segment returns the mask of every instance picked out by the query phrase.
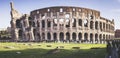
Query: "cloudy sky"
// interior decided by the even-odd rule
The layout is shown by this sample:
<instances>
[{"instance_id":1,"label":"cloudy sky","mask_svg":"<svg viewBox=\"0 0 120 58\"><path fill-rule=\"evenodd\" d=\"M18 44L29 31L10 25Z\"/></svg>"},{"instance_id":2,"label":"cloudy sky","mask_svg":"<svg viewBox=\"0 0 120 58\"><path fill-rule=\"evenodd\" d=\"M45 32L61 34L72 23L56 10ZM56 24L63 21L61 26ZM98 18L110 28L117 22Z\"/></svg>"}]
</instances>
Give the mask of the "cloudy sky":
<instances>
[{"instance_id":1,"label":"cloudy sky","mask_svg":"<svg viewBox=\"0 0 120 58\"><path fill-rule=\"evenodd\" d=\"M73 6L82 7L89 8L93 9L98 10L101 12L101 16L107 18L111 20L114 19L115 23L115 29L120 29L120 0L0 0L0 28L5 28L9 26L10 26L10 19L11 21L10 12L10 5L9 5L11 1L13 1L15 6L15 9L19 11L19 12L23 14L25 13L29 14L30 12L30 11L41 8L53 6Z\"/></svg>"}]
</instances>

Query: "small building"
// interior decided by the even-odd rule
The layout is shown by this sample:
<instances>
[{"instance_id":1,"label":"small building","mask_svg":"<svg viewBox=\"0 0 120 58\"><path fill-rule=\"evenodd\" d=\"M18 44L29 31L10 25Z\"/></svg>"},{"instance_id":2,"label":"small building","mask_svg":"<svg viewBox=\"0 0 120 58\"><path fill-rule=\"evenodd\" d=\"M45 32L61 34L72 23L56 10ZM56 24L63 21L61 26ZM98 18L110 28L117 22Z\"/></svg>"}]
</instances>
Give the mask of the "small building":
<instances>
[{"instance_id":1,"label":"small building","mask_svg":"<svg viewBox=\"0 0 120 58\"><path fill-rule=\"evenodd\" d=\"M115 32L115 38L120 38L120 29L117 29Z\"/></svg>"}]
</instances>

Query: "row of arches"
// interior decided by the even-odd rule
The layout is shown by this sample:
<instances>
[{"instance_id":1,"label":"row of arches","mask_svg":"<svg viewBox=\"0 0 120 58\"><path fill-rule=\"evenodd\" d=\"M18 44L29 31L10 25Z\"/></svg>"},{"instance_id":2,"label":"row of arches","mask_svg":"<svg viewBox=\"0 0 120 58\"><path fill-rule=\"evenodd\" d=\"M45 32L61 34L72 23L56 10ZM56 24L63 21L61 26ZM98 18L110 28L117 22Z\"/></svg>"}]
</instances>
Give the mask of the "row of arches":
<instances>
[{"instance_id":1,"label":"row of arches","mask_svg":"<svg viewBox=\"0 0 120 58\"><path fill-rule=\"evenodd\" d=\"M78 33L74 32L72 33L68 32L64 33L65 32L55 33L57 32L53 33L49 33L51 32L45 33L41 33L41 34L37 32L35 31L37 30L33 30L34 40L38 41L42 41L46 40L51 41L51 40L58 41L79 41L92 42L94 41L99 42L111 39L114 37L111 35L103 34L99 34L95 33L97 34L89 33L80 33L82 32ZM26 35L23 35L23 31L21 30L18 31L19 35L18 33L19 38L24 38L22 37ZM24 37L25 38L28 40L30 40L31 36L28 32L27 37L28 38Z\"/></svg>"},{"instance_id":2,"label":"row of arches","mask_svg":"<svg viewBox=\"0 0 120 58\"><path fill-rule=\"evenodd\" d=\"M76 21L77 19L74 18L72 23L72 27L77 27L77 24L78 24L78 26L84 26L84 27L87 27L90 26L90 29L95 29L98 30L99 28L100 30L105 30L106 29L106 30L113 30L113 28L112 25L106 23L103 23L103 22L98 22L98 21L90 21L90 24L87 19L83 21L82 19L78 19L78 22ZM48 28L51 27L52 24L54 28L54 26L57 26L57 23L54 22L54 20L53 20L53 24L51 23L52 21L50 21L50 19L47 20L47 22L44 20L41 21L41 26L42 28L45 28L46 25ZM37 21L37 23L35 24L35 22L34 21L32 25L33 25L33 27L40 27L40 22ZM66 22L66 29L67 27L70 27L70 21L68 21ZM63 23L60 26L64 26ZM31 22L28 23L31 24ZM57 20L57 19L56 19ZM88 24L89 23L89 24ZM37 25L36 25L37 24ZM84 25L83 25L84 24Z\"/></svg>"},{"instance_id":3,"label":"row of arches","mask_svg":"<svg viewBox=\"0 0 120 58\"><path fill-rule=\"evenodd\" d=\"M100 41L104 41L108 39L111 39L111 35L107 35L103 34L104 35L100 34L95 33L97 34L89 33L91 34L85 33L78 33L78 34L74 32L72 33L67 32L65 33L62 32L58 33L53 33L47 32L49 33L43 33L40 35L41 34L36 35L39 36L37 38L41 40L46 40L50 41L53 40L58 41L56 40L62 41L66 40L67 41L71 41L69 40L76 41L85 41L89 42L98 41L96 42Z\"/></svg>"}]
</instances>

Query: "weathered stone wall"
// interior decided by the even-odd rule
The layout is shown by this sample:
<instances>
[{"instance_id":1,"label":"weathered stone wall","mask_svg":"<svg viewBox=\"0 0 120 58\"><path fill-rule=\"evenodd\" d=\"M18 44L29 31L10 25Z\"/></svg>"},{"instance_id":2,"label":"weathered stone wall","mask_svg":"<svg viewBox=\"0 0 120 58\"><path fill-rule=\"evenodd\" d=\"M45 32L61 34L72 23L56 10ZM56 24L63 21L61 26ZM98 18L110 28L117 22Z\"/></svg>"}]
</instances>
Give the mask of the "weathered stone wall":
<instances>
[{"instance_id":1,"label":"weathered stone wall","mask_svg":"<svg viewBox=\"0 0 120 58\"><path fill-rule=\"evenodd\" d=\"M31 11L30 15L24 14L26 15L22 15L19 19L16 19L15 23L11 26L17 25L14 28L15 33L17 40L28 41L53 41L70 42L80 42L97 43L103 43L106 41L104 40L113 39L114 37L114 20L112 21L109 20L100 16L100 12L98 11L86 8L77 7L63 6L58 6L54 7L51 7L39 9L37 10ZM13 22L12 20L11 22Z\"/></svg>"}]
</instances>

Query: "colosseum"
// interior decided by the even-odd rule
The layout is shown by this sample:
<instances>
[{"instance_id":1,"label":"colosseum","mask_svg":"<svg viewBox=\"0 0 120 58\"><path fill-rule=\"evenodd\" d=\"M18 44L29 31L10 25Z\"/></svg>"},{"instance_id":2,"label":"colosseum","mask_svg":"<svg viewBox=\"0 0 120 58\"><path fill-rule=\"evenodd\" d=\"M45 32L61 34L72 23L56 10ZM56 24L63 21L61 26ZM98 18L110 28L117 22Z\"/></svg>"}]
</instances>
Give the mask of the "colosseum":
<instances>
[{"instance_id":1,"label":"colosseum","mask_svg":"<svg viewBox=\"0 0 120 58\"><path fill-rule=\"evenodd\" d=\"M103 43L107 40L115 38L114 37L114 18L112 21L103 17L100 16L100 12L99 11L87 8L78 7L68 6L58 6L43 8L31 11L30 14L20 14L14 7L13 2L10 3L11 9L11 29L12 33L11 35L14 40L19 41L32 41L41 42L45 41L50 42L71 42L88 43Z\"/></svg>"}]
</instances>

